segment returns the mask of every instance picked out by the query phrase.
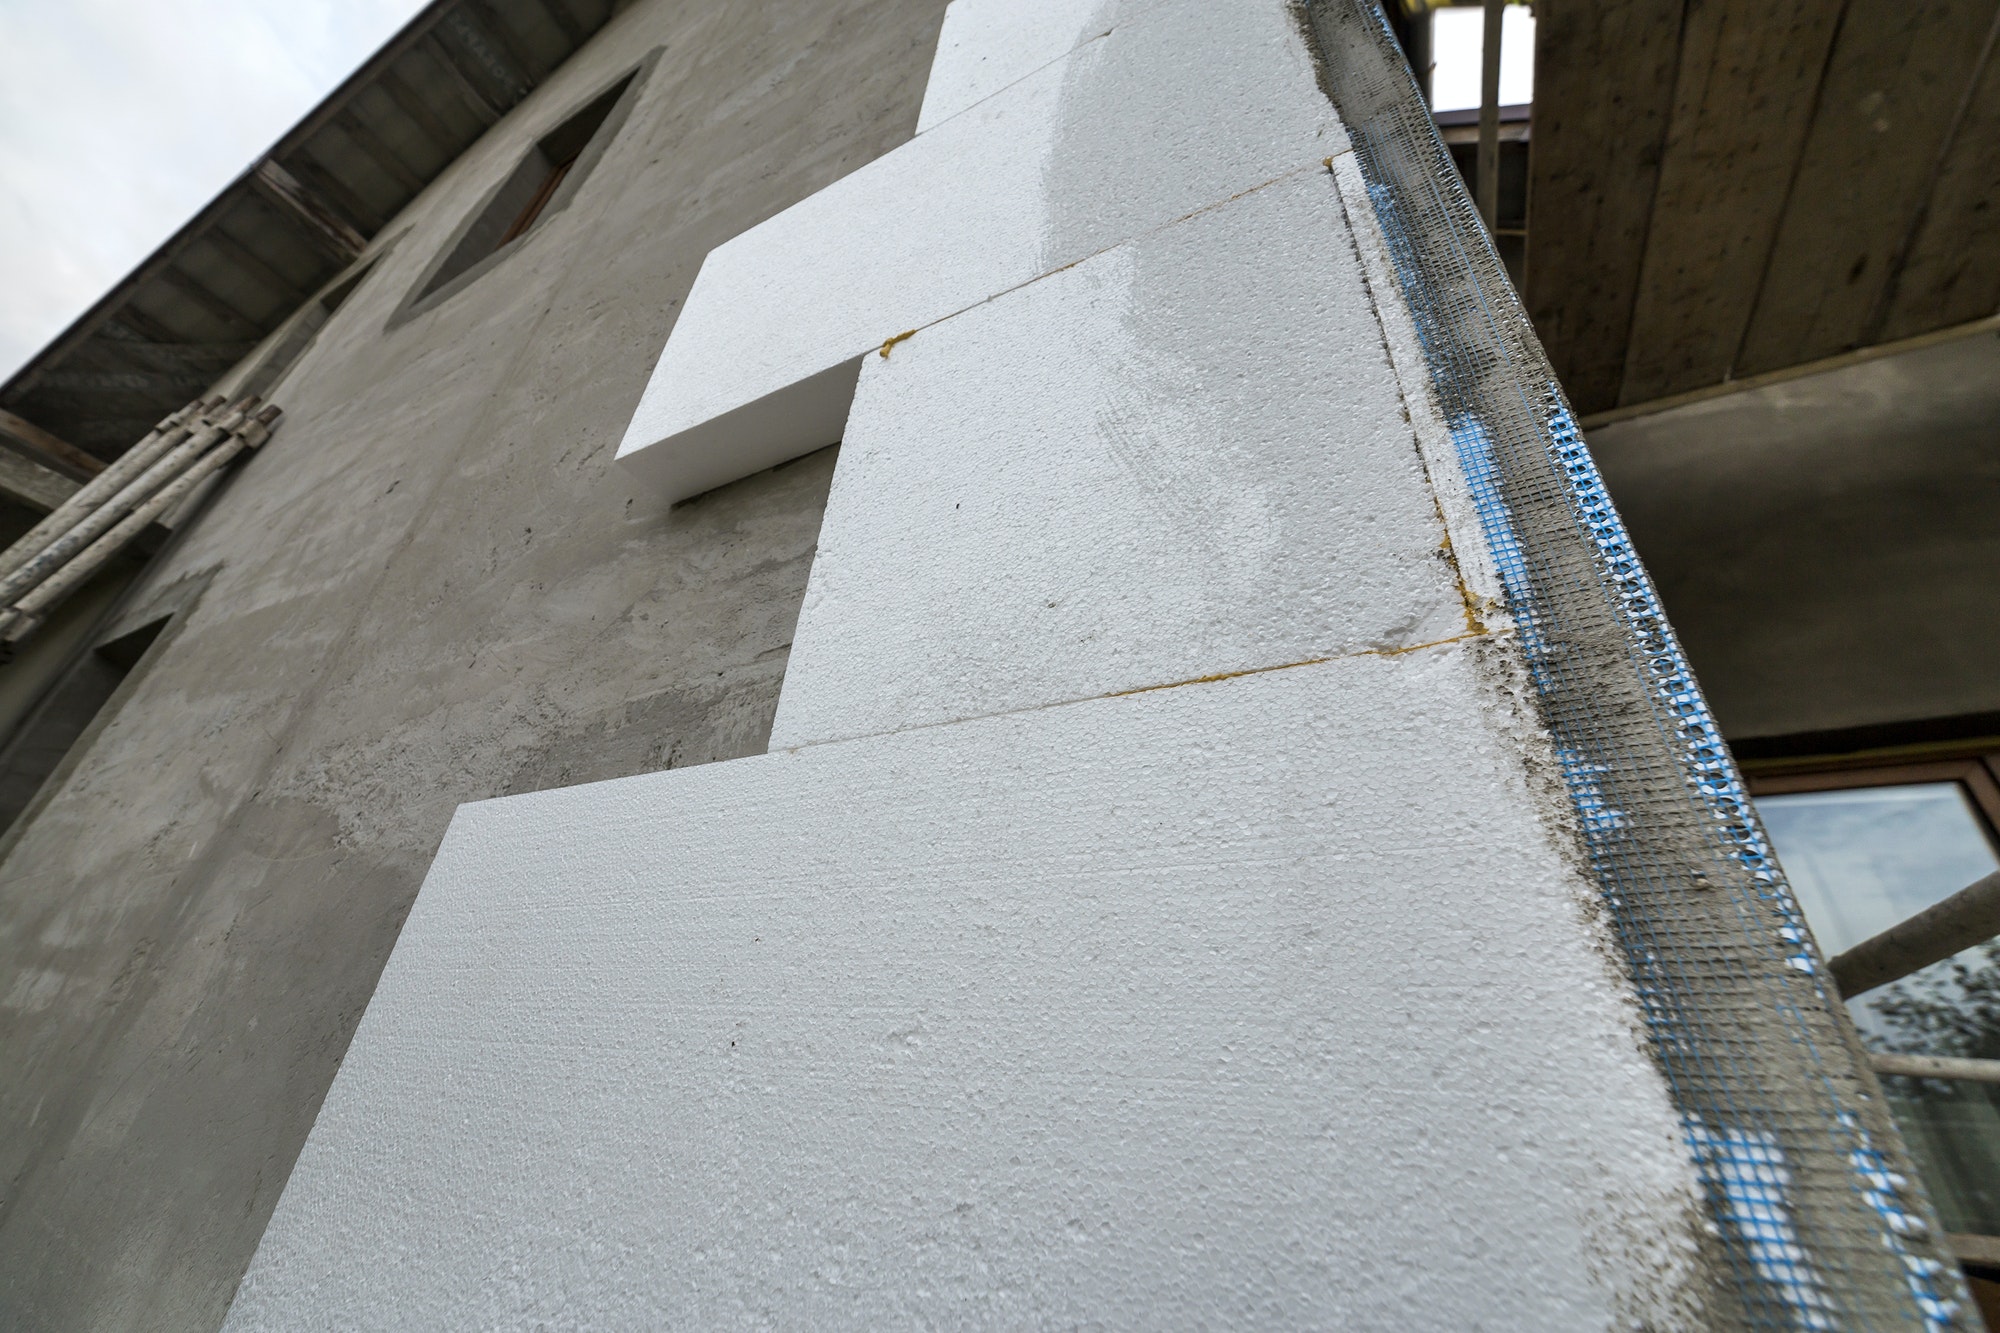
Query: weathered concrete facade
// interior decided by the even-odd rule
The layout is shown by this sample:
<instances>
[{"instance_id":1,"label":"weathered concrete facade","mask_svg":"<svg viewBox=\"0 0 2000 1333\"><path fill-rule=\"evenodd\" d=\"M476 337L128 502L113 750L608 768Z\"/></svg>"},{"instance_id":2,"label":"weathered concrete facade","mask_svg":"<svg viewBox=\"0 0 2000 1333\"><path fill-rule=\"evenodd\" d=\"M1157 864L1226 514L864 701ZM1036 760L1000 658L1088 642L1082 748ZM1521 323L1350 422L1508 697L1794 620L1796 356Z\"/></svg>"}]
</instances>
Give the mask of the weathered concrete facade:
<instances>
[{"instance_id":1,"label":"weathered concrete facade","mask_svg":"<svg viewBox=\"0 0 2000 1333\"><path fill-rule=\"evenodd\" d=\"M284 427L134 590L104 638L177 609L179 615L3 849L0 900L0 1324L19 1329L212 1328L221 1321L452 810L463 801L762 752L833 469L830 450L671 508L608 465L682 297L708 249L906 140L914 129L943 6L930 0L716 5L647 0L631 6L418 199L373 247L381 260L271 396L287 409ZM548 128L660 48L627 122L573 200L488 274L405 323L384 327L466 216Z\"/></svg>"}]
</instances>

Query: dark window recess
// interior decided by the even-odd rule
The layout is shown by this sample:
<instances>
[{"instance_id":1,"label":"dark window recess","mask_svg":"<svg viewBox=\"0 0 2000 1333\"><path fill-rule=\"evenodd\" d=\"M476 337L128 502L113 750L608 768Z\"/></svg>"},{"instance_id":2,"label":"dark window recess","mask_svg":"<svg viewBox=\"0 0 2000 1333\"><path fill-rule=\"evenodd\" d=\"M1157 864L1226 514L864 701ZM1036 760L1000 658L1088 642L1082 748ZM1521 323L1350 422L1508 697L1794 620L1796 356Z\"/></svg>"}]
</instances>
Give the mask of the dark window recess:
<instances>
[{"instance_id":1,"label":"dark window recess","mask_svg":"<svg viewBox=\"0 0 2000 1333\"><path fill-rule=\"evenodd\" d=\"M0 829L12 827L169 622L165 617L84 652L27 716L0 750Z\"/></svg>"},{"instance_id":2,"label":"dark window recess","mask_svg":"<svg viewBox=\"0 0 2000 1333\"><path fill-rule=\"evenodd\" d=\"M314 299L309 300L265 358L246 377L238 392L268 398L272 388L313 343L323 327L372 270L375 260L371 260L335 283Z\"/></svg>"},{"instance_id":3,"label":"dark window recess","mask_svg":"<svg viewBox=\"0 0 2000 1333\"><path fill-rule=\"evenodd\" d=\"M636 76L636 71L612 85L535 144L497 192L485 204L417 294L417 300L436 292L531 231L545 216L565 205L602 146L594 143Z\"/></svg>"}]
</instances>

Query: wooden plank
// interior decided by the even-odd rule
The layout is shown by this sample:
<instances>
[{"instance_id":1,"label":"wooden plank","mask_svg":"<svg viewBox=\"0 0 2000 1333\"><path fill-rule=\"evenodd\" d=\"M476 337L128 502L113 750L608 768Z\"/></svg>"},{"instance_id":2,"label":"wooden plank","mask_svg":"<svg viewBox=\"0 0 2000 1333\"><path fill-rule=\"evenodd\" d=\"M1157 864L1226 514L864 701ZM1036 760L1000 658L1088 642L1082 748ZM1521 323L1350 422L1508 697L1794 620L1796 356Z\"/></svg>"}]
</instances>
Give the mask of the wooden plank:
<instances>
[{"instance_id":1,"label":"wooden plank","mask_svg":"<svg viewBox=\"0 0 2000 1333\"><path fill-rule=\"evenodd\" d=\"M254 171L251 178L260 195L301 228L311 238L339 259L342 265L352 262L365 248L366 240L355 226L335 208L275 160L265 159Z\"/></svg>"},{"instance_id":2,"label":"wooden plank","mask_svg":"<svg viewBox=\"0 0 2000 1333\"><path fill-rule=\"evenodd\" d=\"M2000 54L1988 43L1984 67L1969 92L1964 117L1940 161L1926 212L1885 303L1876 337L1894 339L1990 314L2000 308Z\"/></svg>"},{"instance_id":3,"label":"wooden plank","mask_svg":"<svg viewBox=\"0 0 2000 1333\"><path fill-rule=\"evenodd\" d=\"M1801 154L1844 6L1821 0L1696 0L1688 9L1674 99L1618 401L1641 402L1726 379L1745 329Z\"/></svg>"},{"instance_id":4,"label":"wooden plank","mask_svg":"<svg viewBox=\"0 0 2000 1333\"><path fill-rule=\"evenodd\" d=\"M1593 0L1542 0L1537 6L1536 65L1538 71L1530 165L1526 300L1533 322L1572 401L1580 412L1595 412L1616 402L1674 87L1684 0L1637 0L1608 6Z\"/></svg>"},{"instance_id":5,"label":"wooden plank","mask_svg":"<svg viewBox=\"0 0 2000 1333\"><path fill-rule=\"evenodd\" d=\"M42 513L50 512L67 500L81 487L81 483L70 479L26 457L9 447L0 447L0 495Z\"/></svg>"},{"instance_id":6,"label":"wooden plank","mask_svg":"<svg viewBox=\"0 0 2000 1333\"><path fill-rule=\"evenodd\" d=\"M1799 168L1740 352L1733 360L1731 377L1758 374L1859 347L1911 223L1915 221L2000 3L1994 0L1850 0Z\"/></svg>"},{"instance_id":7,"label":"wooden plank","mask_svg":"<svg viewBox=\"0 0 2000 1333\"><path fill-rule=\"evenodd\" d=\"M519 103L534 86L525 68L517 64L464 6L448 9L435 31L442 45L469 75L476 70L501 91L501 99L494 104L504 111ZM458 62L461 54L466 61Z\"/></svg>"},{"instance_id":8,"label":"wooden plank","mask_svg":"<svg viewBox=\"0 0 2000 1333\"><path fill-rule=\"evenodd\" d=\"M351 220L360 234L373 235L385 225L395 210L385 213L376 209L347 184L338 171L326 164L315 148L322 140L307 144L289 158L286 165L296 179L332 207L337 215Z\"/></svg>"},{"instance_id":9,"label":"wooden plank","mask_svg":"<svg viewBox=\"0 0 2000 1333\"><path fill-rule=\"evenodd\" d=\"M589 36L584 24L570 12L563 0L541 0L541 8L562 33L572 51L581 47Z\"/></svg>"},{"instance_id":10,"label":"wooden plank","mask_svg":"<svg viewBox=\"0 0 2000 1333\"><path fill-rule=\"evenodd\" d=\"M197 279L177 267L169 267L161 270L155 278L173 289L211 315L225 326L237 325L261 334L266 331L260 322L211 290Z\"/></svg>"},{"instance_id":11,"label":"wooden plank","mask_svg":"<svg viewBox=\"0 0 2000 1333\"><path fill-rule=\"evenodd\" d=\"M1868 345L1818 360L1801 363L1662 398L1582 415L1578 423L1586 432L1608 424L1654 414L1689 405L1872 361L1902 355L1921 348L1968 337L2000 334L2000 315L1929 331L1911 337Z\"/></svg>"},{"instance_id":12,"label":"wooden plank","mask_svg":"<svg viewBox=\"0 0 2000 1333\"><path fill-rule=\"evenodd\" d=\"M503 56L504 62L518 71L518 81L524 90L534 88L539 81L535 63L503 16L484 0L465 0L466 17L474 19L474 26L493 42ZM538 72L545 75L548 70Z\"/></svg>"},{"instance_id":13,"label":"wooden plank","mask_svg":"<svg viewBox=\"0 0 2000 1333\"><path fill-rule=\"evenodd\" d=\"M499 105L488 92L475 82L444 40L438 34L432 33L422 48L445 76L446 81L482 128L489 127L504 115L505 108Z\"/></svg>"},{"instance_id":14,"label":"wooden plank","mask_svg":"<svg viewBox=\"0 0 2000 1333\"><path fill-rule=\"evenodd\" d=\"M104 462L37 425L9 411L0 410L0 432L26 450L51 460L58 466L74 470L87 477L94 476L106 466Z\"/></svg>"},{"instance_id":15,"label":"wooden plank","mask_svg":"<svg viewBox=\"0 0 2000 1333\"><path fill-rule=\"evenodd\" d=\"M411 120L432 143L447 161L457 156L463 145L461 138L448 127L394 66L384 70L381 86L400 111Z\"/></svg>"},{"instance_id":16,"label":"wooden plank","mask_svg":"<svg viewBox=\"0 0 2000 1333\"><path fill-rule=\"evenodd\" d=\"M128 331L140 341L160 345L168 345L184 340L176 330L171 329L135 304L132 299L137 291L136 285L114 315L108 318L103 327L109 341L116 341L121 333Z\"/></svg>"},{"instance_id":17,"label":"wooden plank","mask_svg":"<svg viewBox=\"0 0 2000 1333\"><path fill-rule=\"evenodd\" d=\"M218 224L203 235L196 244L206 243L216 249L228 263L245 272L256 281L278 292L284 300L294 303L304 299L306 291Z\"/></svg>"}]
</instances>

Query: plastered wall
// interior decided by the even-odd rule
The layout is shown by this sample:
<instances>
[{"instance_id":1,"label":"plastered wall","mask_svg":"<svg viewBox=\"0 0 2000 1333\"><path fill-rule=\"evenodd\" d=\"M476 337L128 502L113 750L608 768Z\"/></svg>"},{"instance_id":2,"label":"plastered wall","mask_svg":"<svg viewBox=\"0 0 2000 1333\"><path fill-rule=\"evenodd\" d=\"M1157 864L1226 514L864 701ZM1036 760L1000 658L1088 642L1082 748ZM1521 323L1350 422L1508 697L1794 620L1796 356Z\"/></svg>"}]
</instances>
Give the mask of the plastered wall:
<instances>
[{"instance_id":1,"label":"plastered wall","mask_svg":"<svg viewBox=\"0 0 2000 1333\"><path fill-rule=\"evenodd\" d=\"M941 4L638 1L425 193L382 237L380 261L276 392L286 423L141 588L130 616L184 606L184 618L40 812L0 853L0 1326L12 1330L213 1329L220 1323L454 808L463 801L762 752L833 468L827 452L676 508L609 461L705 252L910 138L943 8ZM536 138L609 81L664 47L630 120L578 195L493 272L393 330L388 320L466 216Z\"/></svg>"},{"instance_id":2,"label":"plastered wall","mask_svg":"<svg viewBox=\"0 0 2000 1333\"><path fill-rule=\"evenodd\" d=\"M1752 748L1789 737L1808 750L1859 743L1886 744L1990 734L2000 727L2000 685L1990 665L2000 651L2000 626L1989 612L1993 566L2000 555L2000 454L1992 447L2000 391L2000 341L1988 333L1603 427L1591 433L1592 445L1731 741ZM1926 731L1917 725L1939 719L1965 719Z\"/></svg>"},{"instance_id":3,"label":"plastered wall","mask_svg":"<svg viewBox=\"0 0 2000 1333\"><path fill-rule=\"evenodd\" d=\"M1421 385L1398 373L1409 335L1368 218L1342 197L1339 134L1284 6L1016 6L955 0L919 138L856 176L947 181L974 171L943 148L959 119L1039 107L1045 129L1023 201L995 182L994 217L1057 216L1112 156L1134 99L1167 97L1198 135L1194 195L1163 216L1119 215L1078 258L988 292L871 351L896 267L869 247L876 203L844 215L855 244L789 252L769 239L861 191L846 182L712 254L621 451L637 474L675 492L683 465L748 467L769 441L736 443L743 411L858 359L853 402L768 755L485 802L460 809L232 1311L229 1326L924 1326L1700 1328L1699 1196L1667 1095L1578 857L1550 746L1524 700L1517 652L1479 589L1491 580ZM1173 9L1176 42L1123 62L1122 33ZM785 354L744 362L712 352L768 335ZM1231 73L1210 83L1171 76L1207 64ZM715 354L713 377L675 378Z\"/></svg>"}]
</instances>

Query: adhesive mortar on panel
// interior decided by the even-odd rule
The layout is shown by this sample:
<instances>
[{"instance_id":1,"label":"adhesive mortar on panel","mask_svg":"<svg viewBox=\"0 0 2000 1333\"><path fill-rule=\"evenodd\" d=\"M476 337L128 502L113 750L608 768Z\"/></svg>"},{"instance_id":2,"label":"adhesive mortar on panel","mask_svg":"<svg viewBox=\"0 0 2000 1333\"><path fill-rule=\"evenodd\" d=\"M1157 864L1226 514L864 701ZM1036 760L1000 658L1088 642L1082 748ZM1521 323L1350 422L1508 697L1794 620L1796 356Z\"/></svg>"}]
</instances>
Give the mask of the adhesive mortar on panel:
<instances>
[{"instance_id":1,"label":"adhesive mortar on panel","mask_svg":"<svg viewBox=\"0 0 2000 1333\"><path fill-rule=\"evenodd\" d=\"M884 357L867 358L773 730L776 748L1362 651L1392 650L1468 632L1437 514L1343 223L1334 184L1317 165L1087 260L922 332Z\"/></svg>"}]
</instances>

